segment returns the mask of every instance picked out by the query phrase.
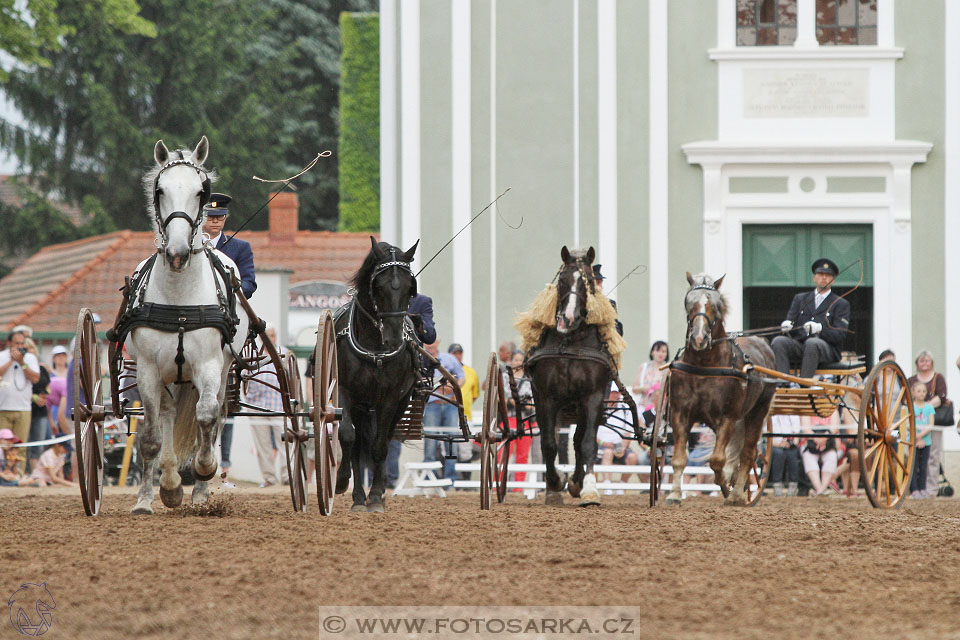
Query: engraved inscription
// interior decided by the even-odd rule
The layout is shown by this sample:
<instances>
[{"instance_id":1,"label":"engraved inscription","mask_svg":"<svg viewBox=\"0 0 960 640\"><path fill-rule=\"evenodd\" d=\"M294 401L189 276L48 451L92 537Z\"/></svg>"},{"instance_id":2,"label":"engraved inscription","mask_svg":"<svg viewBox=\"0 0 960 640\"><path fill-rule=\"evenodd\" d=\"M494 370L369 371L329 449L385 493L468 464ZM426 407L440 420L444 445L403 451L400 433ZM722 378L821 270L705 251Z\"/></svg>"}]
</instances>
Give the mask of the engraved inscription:
<instances>
[{"instance_id":1,"label":"engraved inscription","mask_svg":"<svg viewBox=\"0 0 960 640\"><path fill-rule=\"evenodd\" d=\"M844 69L745 69L743 73L744 107L744 117L757 118L788 118L810 117L817 118L850 117L865 117L869 115L869 70L864 68Z\"/></svg>"}]
</instances>

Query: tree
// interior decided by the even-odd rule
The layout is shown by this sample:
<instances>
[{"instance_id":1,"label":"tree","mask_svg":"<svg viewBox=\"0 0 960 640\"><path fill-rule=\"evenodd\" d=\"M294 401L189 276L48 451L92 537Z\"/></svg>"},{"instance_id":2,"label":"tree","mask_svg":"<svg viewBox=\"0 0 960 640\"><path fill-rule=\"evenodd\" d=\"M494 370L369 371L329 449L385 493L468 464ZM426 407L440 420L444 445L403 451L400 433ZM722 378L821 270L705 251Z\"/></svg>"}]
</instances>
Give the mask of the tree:
<instances>
[{"instance_id":1,"label":"tree","mask_svg":"<svg viewBox=\"0 0 960 640\"><path fill-rule=\"evenodd\" d=\"M346 231L366 231L375 232L379 229L379 16L375 14L342 13L341 18L341 37L343 45L340 91L340 114L341 118L339 152L340 188L340 214L339 229Z\"/></svg>"}]
</instances>

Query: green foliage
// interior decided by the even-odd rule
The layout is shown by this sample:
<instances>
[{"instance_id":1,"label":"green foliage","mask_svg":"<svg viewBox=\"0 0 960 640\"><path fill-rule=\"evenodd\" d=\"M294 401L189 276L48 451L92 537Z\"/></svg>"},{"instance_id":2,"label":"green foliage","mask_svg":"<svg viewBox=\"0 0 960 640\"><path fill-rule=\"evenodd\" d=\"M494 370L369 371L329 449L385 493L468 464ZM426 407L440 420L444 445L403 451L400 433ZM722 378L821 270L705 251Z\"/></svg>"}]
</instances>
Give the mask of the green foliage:
<instances>
[{"instance_id":1,"label":"green foliage","mask_svg":"<svg viewBox=\"0 0 960 640\"><path fill-rule=\"evenodd\" d=\"M340 22L343 51L341 60L340 107L341 120L339 150L340 192L340 230L378 232L380 223L379 208L379 16L375 14L360 14L342 13Z\"/></svg>"},{"instance_id":2,"label":"green foliage","mask_svg":"<svg viewBox=\"0 0 960 640\"><path fill-rule=\"evenodd\" d=\"M152 163L152 148L159 138L169 147L193 147L205 133L212 147L206 164L221 176L214 189L234 196L229 227L238 226L266 200L270 188L250 177L280 178L292 175L324 149L336 150L337 88L339 80L339 7L370 8L376 0L142 0L139 19L156 25L156 37L129 30L141 23L122 19L133 0L60 0L54 6L59 25L71 25L72 31L61 36L59 46L40 46L39 53L51 63L45 68L15 69L3 89L28 123L22 127L0 121L0 147L12 152L43 190L54 190L73 202L92 195L119 228L148 229L149 219L140 176ZM335 159L324 160L297 182L301 205L300 228L335 228L337 212L337 169ZM262 214L248 228L264 228L268 219Z\"/></svg>"}]
</instances>

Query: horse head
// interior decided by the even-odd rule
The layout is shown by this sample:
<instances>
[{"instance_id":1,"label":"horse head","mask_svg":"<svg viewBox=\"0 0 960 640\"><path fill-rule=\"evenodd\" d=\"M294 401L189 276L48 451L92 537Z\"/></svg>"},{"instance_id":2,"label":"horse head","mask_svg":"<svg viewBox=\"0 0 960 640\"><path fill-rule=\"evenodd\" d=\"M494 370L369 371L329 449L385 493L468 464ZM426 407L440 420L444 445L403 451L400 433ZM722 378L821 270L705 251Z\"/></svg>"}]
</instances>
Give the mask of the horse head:
<instances>
[{"instance_id":1,"label":"horse head","mask_svg":"<svg viewBox=\"0 0 960 640\"><path fill-rule=\"evenodd\" d=\"M686 345L696 351L708 350L712 347L714 339L722 336L724 332L723 323L727 308L726 300L719 291L724 275L714 281L709 275L703 273L692 276L688 271L686 275L690 288L685 296L685 306L688 326L686 340Z\"/></svg>"},{"instance_id":2,"label":"horse head","mask_svg":"<svg viewBox=\"0 0 960 640\"><path fill-rule=\"evenodd\" d=\"M386 345L398 345L403 338L403 323L412 297L417 294L417 283L411 267L419 240L406 251L385 242L378 242L371 236L371 249L362 266L354 276L351 283L357 292L357 297L361 308L379 331L382 342Z\"/></svg>"},{"instance_id":3,"label":"horse head","mask_svg":"<svg viewBox=\"0 0 960 640\"><path fill-rule=\"evenodd\" d=\"M204 135L194 150L180 149L171 153L160 139L156 144L154 150L155 167L144 176L144 187L153 212L155 231L158 237L158 247L169 267L174 271L182 271L188 263L190 255L199 251L201 242L198 233L203 217L203 207L209 199L211 184L215 177L202 166L208 155L209 146L208 139Z\"/></svg>"},{"instance_id":4,"label":"horse head","mask_svg":"<svg viewBox=\"0 0 960 640\"><path fill-rule=\"evenodd\" d=\"M592 265L595 258L595 252L593 246L586 250L575 250L571 251L564 245L560 254L564 264L558 273L557 282L557 297L556 320L557 331L562 334L568 334L576 331L586 318L587 314L587 290L589 286L591 292L595 291L595 281L593 276Z\"/></svg>"}]
</instances>

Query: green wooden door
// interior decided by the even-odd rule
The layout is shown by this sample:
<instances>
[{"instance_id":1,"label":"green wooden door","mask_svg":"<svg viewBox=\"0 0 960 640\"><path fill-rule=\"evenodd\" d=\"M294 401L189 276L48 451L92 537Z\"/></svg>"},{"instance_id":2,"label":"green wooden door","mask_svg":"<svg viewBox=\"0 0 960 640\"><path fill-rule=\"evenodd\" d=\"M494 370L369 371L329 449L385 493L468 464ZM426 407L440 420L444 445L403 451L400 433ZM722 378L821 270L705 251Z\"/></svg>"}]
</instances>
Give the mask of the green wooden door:
<instances>
[{"instance_id":1,"label":"green wooden door","mask_svg":"<svg viewBox=\"0 0 960 640\"><path fill-rule=\"evenodd\" d=\"M872 227L868 225L745 225L743 229L744 287L812 287L812 275L810 267L815 260L822 257L831 258L843 271L835 281L836 286L848 287L856 285L860 278L858 259L863 258L864 280L861 286L872 287Z\"/></svg>"}]
</instances>

